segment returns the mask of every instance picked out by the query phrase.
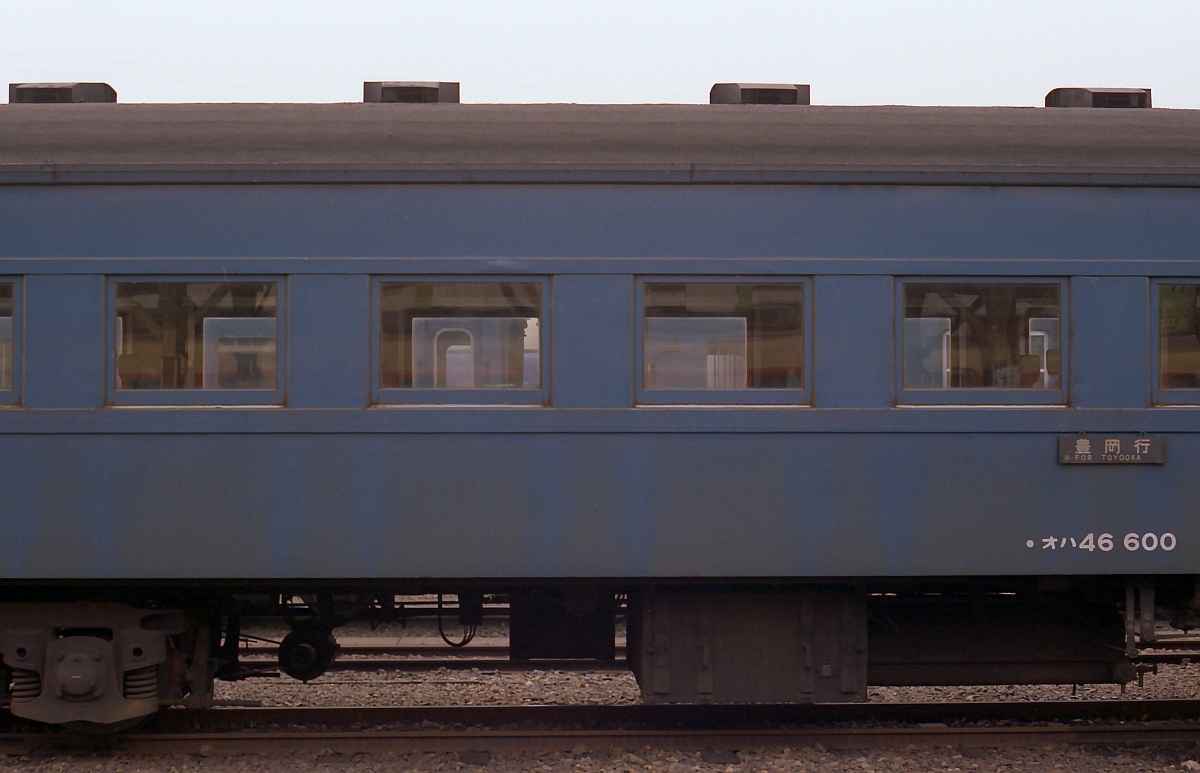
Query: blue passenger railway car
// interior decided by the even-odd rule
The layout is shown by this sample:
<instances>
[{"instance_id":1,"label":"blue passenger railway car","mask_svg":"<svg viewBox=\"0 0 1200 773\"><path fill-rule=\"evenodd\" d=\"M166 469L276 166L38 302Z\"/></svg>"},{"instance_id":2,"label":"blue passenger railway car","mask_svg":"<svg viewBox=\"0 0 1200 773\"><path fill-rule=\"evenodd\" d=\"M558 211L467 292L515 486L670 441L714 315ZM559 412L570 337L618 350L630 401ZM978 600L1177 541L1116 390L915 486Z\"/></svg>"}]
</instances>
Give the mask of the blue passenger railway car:
<instances>
[{"instance_id":1,"label":"blue passenger railway car","mask_svg":"<svg viewBox=\"0 0 1200 773\"><path fill-rule=\"evenodd\" d=\"M12 714L46 722L118 726L169 705L208 706L214 680L244 677L237 650L242 617L272 613L293 627L279 654L286 672L310 680L331 664L339 624L404 616L403 595L452 594L468 624L485 598L508 600L513 658L613 658L616 617L628 625L628 658L648 702L821 702L865 700L870 685L1128 682L1137 676L1136 655L1166 631L1200 626L1200 111L1162 109L846 107L782 104L636 105L485 105L366 102L361 104L7 104L0 107L0 678Z\"/></svg>"}]
</instances>

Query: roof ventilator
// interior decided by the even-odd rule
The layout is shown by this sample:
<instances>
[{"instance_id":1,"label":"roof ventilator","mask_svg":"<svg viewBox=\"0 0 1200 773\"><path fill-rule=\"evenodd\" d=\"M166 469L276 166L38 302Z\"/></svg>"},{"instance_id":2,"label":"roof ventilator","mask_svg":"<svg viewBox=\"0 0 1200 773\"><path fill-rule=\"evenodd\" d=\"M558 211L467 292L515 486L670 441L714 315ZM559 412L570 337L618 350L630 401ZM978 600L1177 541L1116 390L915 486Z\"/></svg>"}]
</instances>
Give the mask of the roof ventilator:
<instances>
[{"instance_id":1,"label":"roof ventilator","mask_svg":"<svg viewBox=\"0 0 1200 773\"><path fill-rule=\"evenodd\" d=\"M810 105L810 86L806 84L768 84L746 83L716 83L710 91L710 104L760 104L783 105Z\"/></svg>"},{"instance_id":2,"label":"roof ventilator","mask_svg":"<svg viewBox=\"0 0 1200 773\"><path fill-rule=\"evenodd\" d=\"M117 103L117 93L108 83L77 83L9 83L9 103L41 103L45 104L64 103Z\"/></svg>"},{"instance_id":3,"label":"roof ventilator","mask_svg":"<svg viewBox=\"0 0 1200 773\"><path fill-rule=\"evenodd\" d=\"M459 103L459 82L417 82L383 81L381 82L364 82L364 102L389 103Z\"/></svg>"},{"instance_id":4,"label":"roof ventilator","mask_svg":"<svg viewBox=\"0 0 1200 773\"><path fill-rule=\"evenodd\" d=\"M1151 89L1121 88L1058 88L1051 90L1045 97L1045 107L1122 108L1151 108Z\"/></svg>"}]
</instances>

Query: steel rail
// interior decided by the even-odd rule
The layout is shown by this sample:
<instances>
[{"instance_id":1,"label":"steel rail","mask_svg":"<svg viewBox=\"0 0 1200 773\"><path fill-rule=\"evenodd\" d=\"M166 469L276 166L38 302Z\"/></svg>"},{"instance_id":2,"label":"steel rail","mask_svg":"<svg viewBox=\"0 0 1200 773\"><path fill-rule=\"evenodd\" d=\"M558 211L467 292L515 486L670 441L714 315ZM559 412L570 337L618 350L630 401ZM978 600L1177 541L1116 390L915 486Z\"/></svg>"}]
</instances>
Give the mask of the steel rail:
<instances>
[{"instance_id":1,"label":"steel rail","mask_svg":"<svg viewBox=\"0 0 1200 773\"><path fill-rule=\"evenodd\" d=\"M282 752L331 750L339 753L546 750L588 750L601 752L648 747L677 750L820 746L831 749L878 748L909 746L1003 747L1072 744L1200 744L1200 700L1123 700L1107 701L912 703L796 705L549 706L281 708L219 708L207 711L169 709L157 717L153 731L95 737L54 731L0 733L0 754L84 754L100 752L138 754L273 754Z\"/></svg>"},{"instance_id":2,"label":"steel rail","mask_svg":"<svg viewBox=\"0 0 1200 773\"><path fill-rule=\"evenodd\" d=\"M435 645L357 645L340 647L338 657L344 657L366 655L403 657L424 657L432 654L444 658L473 656L477 657L484 656L507 659L509 655L508 645L469 644L462 647L454 648L439 642ZM252 645L248 647L243 647L238 651L245 656L262 656L271 657L277 655L278 647L270 645Z\"/></svg>"},{"instance_id":3,"label":"steel rail","mask_svg":"<svg viewBox=\"0 0 1200 773\"><path fill-rule=\"evenodd\" d=\"M484 656L500 659L509 659L511 649L505 644L470 644L460 647L451 647L440 642L435 644L405 645L358 645L340 646L338 657L365 656L421 657L433 655L442 658L464 657L471 656L478 658ZM274 657L279 649L274 645L252 645L239 649L240 654L245 656ZM616 657L623 658L626 651L625 644L617 644L615 648Z\"/></svg>"},{"instance_id":4,"label":"steel rail","mask_svg":"<svg viewBox=\"0 0 1200 773\"><path fill-rule=\"evenodd\" d=\"M341 648L329 672L360 672L384 670L389 671L412 672L434 671L443 668L450 670L478 670L511 672L541 670L570 671L626 671L630 667L625 658L626 649L623 644L615 647L615 659L610 661L563 658L519 660L510 660L509 646L482 644L453 648L439 643L435 645L354 645ZM259 669L275 669L277 648L273 646L251 645L240 650L243 666Z\"/></svg>"},{"instance_id":5,"label":"steel rail","mask_svg":"<svg viewBox=\"0 0 1200 773\"><path fill-rule=\"evenodd\" d=\"M1071 727L1055 726L1017 727L926 727L754 729L546 730L416 730L324 731L320 730L255 732L132 734L107 737L0 735L0 754L81 754L101 752L146 755L176 754L213 755L332 752L342 754L488 751L591 751L607 753L648 747L682 751L823 746L827 749L872 749L906 747L1041 747L1052 745L1196 744L1200 739L1200 723Z\"/></svg>"},{"instance_id":6,"label":"steel rail","mask_svg":"<svg viewBox=\"0 0 1200 773\"><path fill-rule=\"evenodd\" d=\"M623 660L608 661L563 659L516 661L492 658L444 658L403 659L387 658L337 659L329 669L329 673L346 672L393 671L402 672L425 672L443 669L457 671L472 670L499 672L546 671L590 672L624 672L629 670L629 664ZM255 661L243 661L248 665Z\"/></svg>"},{"instance_id":7,"label":"steel rail","mask_svg":"<svg viewBox=\"0 0 1200 773\"><path fill-rule=\"evenodd\" d=\"M445 658L400 659L388 658L337 659L327 670L326 674L375 672L380 671L407 673L419 673L443 670L453 671L514 672L553 671L582 673L595 672L629 672L629 665L625 660L605 661L565 659L553 660L514 661L491 658L470 659L449 657ZM253 679L277 674L280 668L275 660L242 660L241 665L254 671Z\"/></svg>"},{"instance_id":8,"label":"steel rail","mask_svg":"<svg viewBox=\"0 0 1200 773\"><path fill-rule=\"evenodd\" d=\"M454 706L285 707L221 707L211 710L170 709L158 715L157 726L165 732L181 728L201 729L205 726L240 727L294 724L387 725L434 723L438 724L495 726L509 724L563 723L584 726L734 727L836 723L895 723L950 724L968 722L1043 722L1114 721L1118 722L1200 720L1200 700L1156 699L1105 700L937 702L883 702L820 704L725 704L613 705L609 704Z\"/></svg>"}]
</instances>

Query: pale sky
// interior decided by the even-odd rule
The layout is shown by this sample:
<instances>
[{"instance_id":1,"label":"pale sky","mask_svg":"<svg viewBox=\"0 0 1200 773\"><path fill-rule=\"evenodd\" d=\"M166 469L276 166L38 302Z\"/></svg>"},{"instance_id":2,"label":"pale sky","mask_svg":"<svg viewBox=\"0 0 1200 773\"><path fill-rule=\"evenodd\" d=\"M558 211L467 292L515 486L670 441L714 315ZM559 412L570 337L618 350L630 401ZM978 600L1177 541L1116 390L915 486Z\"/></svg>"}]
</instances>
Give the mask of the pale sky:
<instances>
[{"instance_id":1,"label":"pale sky","mask_svg":"<svg viewBox=\"0 0 1200 773\"><path fill-rule=\"evenodd\" d=\"M1050 88L1065 86L1153 88L1154 107L1200 108L1200 0L1025 0L797 1L579 2L540 0L419 2L372 0L311 1L199 0L186 4L162 0L0 0L0 68L5 82L104 81L116 88L121 102L357 102L365 80L459 80L462 102L705 103L713 82L810 83L813 104L1040 105Z\"/></svg>"}]
</instances>

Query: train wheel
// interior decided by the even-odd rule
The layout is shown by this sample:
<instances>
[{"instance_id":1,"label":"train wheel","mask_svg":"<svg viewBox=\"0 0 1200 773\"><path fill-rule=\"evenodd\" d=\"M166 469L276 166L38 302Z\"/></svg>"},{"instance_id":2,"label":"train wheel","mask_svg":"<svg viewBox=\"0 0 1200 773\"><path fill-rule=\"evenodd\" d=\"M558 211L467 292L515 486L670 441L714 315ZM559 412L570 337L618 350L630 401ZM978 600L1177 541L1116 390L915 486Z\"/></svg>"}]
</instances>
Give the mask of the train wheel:
<instances>
[{"instance_id":1,"label":"train wheel","mask_svg":"<svg viewBox=\"0 0 1200 773\"><path fill-rule=\"evenodd\" d=\"M298 680L306 682L323 675L334 662L338 649L338 645L330 629L317 625L303 625L295 628L284 638L279 647L278 658L281 669L290 676Z\"/></svg>"}]
</instances>

